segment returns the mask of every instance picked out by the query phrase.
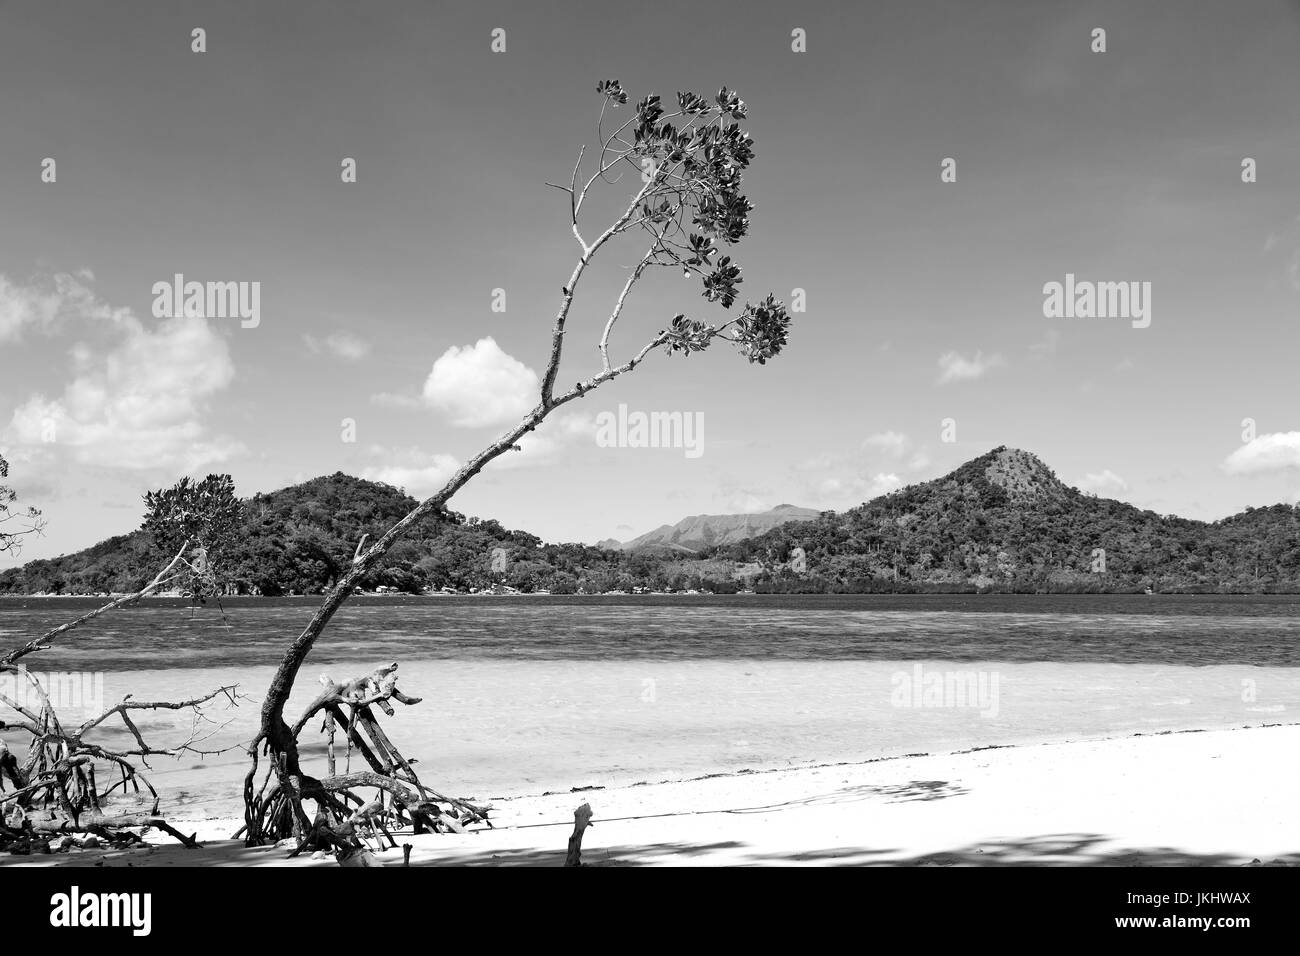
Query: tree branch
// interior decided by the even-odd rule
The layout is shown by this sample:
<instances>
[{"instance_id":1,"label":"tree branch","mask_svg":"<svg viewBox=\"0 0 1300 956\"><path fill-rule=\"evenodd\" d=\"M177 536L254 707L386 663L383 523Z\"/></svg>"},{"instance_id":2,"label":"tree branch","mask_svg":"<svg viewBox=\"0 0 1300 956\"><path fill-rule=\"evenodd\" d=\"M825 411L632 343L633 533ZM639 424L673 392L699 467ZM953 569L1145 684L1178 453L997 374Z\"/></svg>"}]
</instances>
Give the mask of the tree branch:
<instances>
[{"instance_id":1,"label":"tree branch","mask_svg":"<svg viewBox=\"0 0 1300 956\"><path fill-rule=\"evenodd\" d=\"M11 665L21 658L33 652L46 649L49 643L71 630L91 620L108 611L134 602L168 582L168 575L182 560L190 542L187 538L176 555L143 589L132 594L121 597L70 622L55 628L38 638L0 658L0 667Z\"/></svg>"}]
</instances>

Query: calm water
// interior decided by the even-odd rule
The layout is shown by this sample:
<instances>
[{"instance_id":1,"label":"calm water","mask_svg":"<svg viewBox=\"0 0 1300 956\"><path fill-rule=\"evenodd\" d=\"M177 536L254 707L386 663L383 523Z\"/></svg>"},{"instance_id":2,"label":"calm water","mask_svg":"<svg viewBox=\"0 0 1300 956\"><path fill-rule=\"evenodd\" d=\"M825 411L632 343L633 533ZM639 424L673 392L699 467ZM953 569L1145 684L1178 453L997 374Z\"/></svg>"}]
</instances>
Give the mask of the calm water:
<instances>
[{"instance_id":1,"label":"calm water","mask_svg":"<svg viewBox=\"0 0 1300 956\"><path fill-rule=\"evenodd\" d=\"M339 613L302 671L289 712L294 715L315 695L318 675L351 676L400 659L403 690L424 699L385 722L388 733L438 789L479 797L678 778L722 771L868 759L903 753L952 751L968 747L1291 722L1300 711L1300 603L1295 597L1001 596L932 595L537 598L355 598ZM84 674L92 701L69 701L69 709L110 705L130 692L138 699L177 699L236 682L247 698L236 708L209 708L205 749L232 746L253 736L260 697L286 644L308 621L317 598L226 601L227 627L214 606L192 614L183 601L152 601L139 608L108 613L26 663L35 672ZM245 757L235 750L217 756L154 760L154 782L177 817L236 814ZM0 648L16 645L98 604L91 599L0 599ZM985 682L981 700L928 699L908 689L928 678L969 674ZM152 742L174 744L195 732L188 713L163 712L138 720ZM323 740L304 734L304 750L322 764ZM125 741L107 726L93 737L109 746Z\"/></svg>"},{"instance_id":2,"label":"calm water","mask_svg":"<svg viewBox=\"0 0 1300 956\"><path fill-rule=\"evenodd\" d=\"M342 608L312 655L317 663L365 658L415 660L504 658L514 660L877 660L1030 661L1300 666L1300 600L1293 596L1022 596L1018 595L828 596L740 596L536 597L357 597ZM104 670L274 664L309 619L320 599L235 599L225 600L226 623L215 605L191 611L183 600L155 600L103 616L39 659L42 667ZM0 599L0 647L16 644L100 604L95 598Z\"/></svg>"}]
</instances>

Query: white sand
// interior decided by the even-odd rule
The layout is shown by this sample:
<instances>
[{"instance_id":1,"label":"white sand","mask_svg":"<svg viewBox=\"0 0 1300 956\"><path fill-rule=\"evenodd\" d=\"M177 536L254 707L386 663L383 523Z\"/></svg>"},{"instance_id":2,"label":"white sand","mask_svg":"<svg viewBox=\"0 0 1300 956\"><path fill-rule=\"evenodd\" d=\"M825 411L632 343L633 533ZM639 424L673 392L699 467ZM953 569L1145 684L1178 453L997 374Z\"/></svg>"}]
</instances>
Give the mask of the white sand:
<instances>
[{"instance_id":1,"label":"white sand","mask_svg":"<svg viewBox=\"0 0 1300 956\"><path fill-rule=\"evenodd\" d=\"M877 759L921 752L944 753L978 747L1103 739L1170 730L1212 730L1295 721L1300 710L1300 667L1033 662L708 660L698 661L474 660L403 660L401 686L424 701L384 719L384 730L405 755L419 759L419 776L441 791L488 801L596 784L612 789L639 782ZM272 680L270 667L112 672L105 677L104 699L177 699L237 681L253 697L231 711L218 706L208 715L223 726L203 747L211 751L246 743L256 735L261 692ZM181 820L240 815L247 756L237 748L213 757L151 760L150 777L163 799L163 813ZM992 708L977 703L915 706L923 701L897 699L897 681L912 679L918 667L928 675L978 675L996 689ZM190 713L166 711L136 717L146 739L159 746L183 742L193 727ZM299 740L305 770L318 776L326 774L324 738L315 722ZM320 688L304 671L287 712L299 714ZM130 750L134 741L114 725L94 733L93 742ZM334 675L367 673L383 659L318 668Z\"/></svg>"},{"instance_id":2,"label":"white sand","mask_svg":"<svg viewBox=\"0 0 1300 956\"><path fill-rule=\"evenodd\" d=\"M973 864L1245 865L1252 862L1300 864L1300 759L1300 726L1293 725L1023 746L862 763L742 774L556 795L517 797L494 802L497 829L460 835L397 836L398 843L413 843L412 865L455 864L551 866L562 864L574 809L585 801L593 807L595 824L584 836L583 862L599 865ZM239 821L212 819L174 824L206 841L200 850L185 850L163 835L151 834L153 849L0 858L0 865L274 865L335 866L334 860L287 859L287 848L246 849L228 838ZM386 865L402 865L400 848L380 855Z\"/></svg>"}]
</instances>

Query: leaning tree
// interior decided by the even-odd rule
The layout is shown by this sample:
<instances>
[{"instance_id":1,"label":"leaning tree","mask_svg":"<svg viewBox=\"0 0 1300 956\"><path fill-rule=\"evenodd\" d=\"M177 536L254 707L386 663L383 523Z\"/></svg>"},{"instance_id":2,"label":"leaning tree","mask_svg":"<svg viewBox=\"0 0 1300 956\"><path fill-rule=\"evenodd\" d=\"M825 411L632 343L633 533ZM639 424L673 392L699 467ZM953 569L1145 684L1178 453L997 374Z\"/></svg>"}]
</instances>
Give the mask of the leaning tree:
<instances>
[{"instance_id":1,"label":"leaning tree","mask_svg":"<svg viewBox=\"0 0 1300 956\"><path fill-rule=\"evenodd\" d=\"M748 107L726 86L711 100L692 92L677 93L675 110L666 109L658 95L646 95L620 124L610 118L629 98L616 79L597 84L602 101L597 126L599 145L593 170L582 146L567 184L547 183L567 196L567 219L579 252L553 321L550 352L535 406L501 436L467 461L444 485L365 548L364 543L300 635L288 646L263 702L259 732L249 748L252 762L245 781L245 841L251 846L296 836L299 850L312 844L355 849L357 828L387 814L430 829L454 828L483 816L482 809L430 792L383 734L370 705L391 713L391 701L415 703L397 692L393 666L341 684L322 677L325 689L293 724L284 713L301 666L332 617L364 578L411 526L427 516L438 518L453 495L494 459L513 449L552 412L639 366L656 349L683 356L702 351L719 339L731 342L752 362L763 364L786 345L790 320L783 303L769 295L717 324L677 314L624 362L611 359L609 341L634 287L650 269L667 267L701 279L704 299L729 311L737 299L742 270L724 250L746 237L752 205L741 191L743 173L754 157L753 141L740 126ZM640 239L640 251L612 305L597 344L602 367L596 374L563 390L557 387L570 310L587 269L598 254L620 239ZM583 207L596 185L614 186L625 179L637 187L623 211L594 238L584 228ZM330 742L328 773L323 779L307 774L300 763L298 736L319 713ZM350 756L354 747L370 769L338 773L332 749L336 730L345 734ZM260 789L257 784L259 754L265 754L269 765ZM314 801L317 811L309 817L303 802Z\"/></svg>"}]
</instances>

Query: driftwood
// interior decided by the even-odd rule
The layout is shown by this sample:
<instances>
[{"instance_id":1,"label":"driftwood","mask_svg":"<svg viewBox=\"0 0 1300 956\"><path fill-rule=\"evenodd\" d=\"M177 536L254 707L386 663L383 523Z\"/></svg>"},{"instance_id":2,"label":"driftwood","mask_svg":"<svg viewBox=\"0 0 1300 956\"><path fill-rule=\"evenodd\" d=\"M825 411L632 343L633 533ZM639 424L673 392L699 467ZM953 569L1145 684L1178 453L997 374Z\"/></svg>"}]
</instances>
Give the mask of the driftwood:
<instances>
[{"instance_id":1,"label":"driftwood","mask_svg":"<svg viewBox=\"0 0 1300 956\"><path fill-rule=\"evenodd\" d=\"M79 832L100 834L104 831L123 830L129 828L158 829L171 835L187 848L198 848L202 846L197 841L197 834L186 835L169 824L160 816L148 814L119 814L111 816L92 813L81 817L76 824L66 820L29 820L33 832L52 835Z\"/></svg>"},{"instance_id":2,"label":"driftwood","mask_svg":"<svg viewBox=\"0 0 1300 956\"><path fill-rule=\"evenodd\" d=\"M421 701L398 690L396 661L362 676L338 682L325 675L320 678L323 689L289 730L295 742L318 716L326 739L326 776L320 779L301 771L296 774L281 773L273 761L259 789L254 793L258 755L257 747L252 748L253 766L245 780L246 822L234 836L253 846L292 838L297 842L291 857L306 851L333 851L341 866L379 865L363 842L368 835L378 850L397 847L390 831L410 825L414 832L464 832L468 825L490 824L487 808L441 794L422 783L413 766L381 728L373 707L390 716L394 714L393 701L410 707ZM346 765L339 769L339 733L346 749ZM354 752L368 769L351 769L351 757ZM315 812L309 820L302 802L315 802Z\"/></svg>"},{"instance_id":3,"label":"driftwood","mask_svg":"<svg viewBox=\"0 0 1300 956\"><path fill-rule=\"evenodd\" d=\"M148 743L129 714L143 710L190 709L202 720L201 706L219 697L236 704L235 686L220 688L202 697L179 702L124 700L100 715L74 727L65 727L35 676L27 675L38 695L40 708L29 708L0 694L0 702L19 712L25 720L5 723L6 728L29 733L31 740L26 760L21 765L4 742L0 740L0 767L15 789L0 794L0 808L8 825L0 834L0 848L12 842L23 843L33 834L52 835L80 832L97 834L112 842L139 842L120 833L131 828L154 828L167 832L189 848L197 846L193 836L188 837L171 827L159 814L160 797L144 770L150 756L207 755L223 752L200 749L197 732L180 746L154 747ZM118 716L135 741L135 749L112 751L83 737L113 716ZM111 812L111 799L120 792L146 801L148 810L137 813ZM8 823L13 818L20 820L16 827Z\"/></svg>"},{"instance_id":4,"label":"driftwood","mask_svg":"<svg viewBox=\"0 0 1300 956\"><path fill-rule=\"evenodd\" d=\"M151 756L211 756L225 751L202 749L199 722L208 721L202 706L221 697L233 707L238 699L235 686L222 687L200 697L182 701L137 701L130 696L78 725L65 725L39 679L18 662L28 655L41 651L69 632L108 611L131 604L179 579L191 565L185 558L189 541L143 589L116 599L0 657L0 672L16 675L33 700L13 699L0 692L0 703L19 718L0 721L0 728L27 734L30 740L26 758L22 761L0 741L0 848L16 853L47 852L51 837L64 836L57 844L61 850L76 844L71 834L87 834L81 845L129 846L142 842L135 830L153 828L169 833L187 847L199 846L193 835L187 836L174 829L159 814L160 797L144 771ZM157 710L191 710L195 716L195 728L187 740L176 746L156 747L147 742L131 715ZM135 747L112 751L85 738L114 717L131 736ZM128 793L148 807L144 812L114 812L112 800Z\"/></svg>"},{"instance_id":5,"label":"driftwood","mask_svg":"<svg viewBox=\"0 0 1300 956\"><path fill-rule=\"evenodd\" d=\"M581 861L581 844L585 828L595 825L591 823L592 811L589 804L585 803L574 811L575 824L574 830L568 841L568 847L565 862L565 867L579 867L583 865Z\"/></svg>"}]
</instances>

